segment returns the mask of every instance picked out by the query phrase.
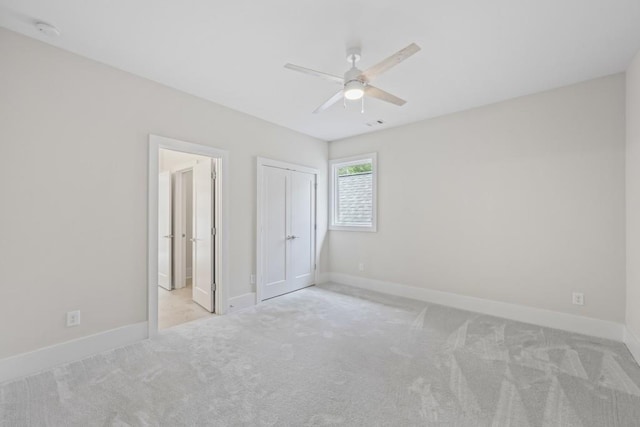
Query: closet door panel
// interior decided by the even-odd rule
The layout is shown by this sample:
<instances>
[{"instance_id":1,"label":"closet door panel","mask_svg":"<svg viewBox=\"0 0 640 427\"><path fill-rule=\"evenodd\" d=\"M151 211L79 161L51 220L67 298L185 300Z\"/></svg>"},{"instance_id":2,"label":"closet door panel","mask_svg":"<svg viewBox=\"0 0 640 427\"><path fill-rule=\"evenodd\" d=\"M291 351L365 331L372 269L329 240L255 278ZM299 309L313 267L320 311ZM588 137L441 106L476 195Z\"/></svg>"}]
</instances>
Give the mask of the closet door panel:
<instances>
[{"instance_id":1,"label":"closet door panel","mask_svg":"<svg viewBox=\"0 0 640 427\"><path fill-rule=\"evenodd\" d=\"M263 281L263 299L271 298L290 291L290 284L288 280L288 266L289 254L287 237L289 233L288 214L289 208L287 195L289 191L289 171L282 169L266 166L262 167L263 179L262 199L263 213L263 245L262 249Z\"/></svg>"},{"instance_id":2,"label":"closet door panel","mask_svg":"<svg viewBox=\"0 0 640 427\"><path fill-rule=\"evenodd\" d=\"M291 279L291 290L297 290L312 285L315 279L315 175L303 172L291 171L291 233L290 237L291 253L290 275Z\"/></svg>"}]
</instances>

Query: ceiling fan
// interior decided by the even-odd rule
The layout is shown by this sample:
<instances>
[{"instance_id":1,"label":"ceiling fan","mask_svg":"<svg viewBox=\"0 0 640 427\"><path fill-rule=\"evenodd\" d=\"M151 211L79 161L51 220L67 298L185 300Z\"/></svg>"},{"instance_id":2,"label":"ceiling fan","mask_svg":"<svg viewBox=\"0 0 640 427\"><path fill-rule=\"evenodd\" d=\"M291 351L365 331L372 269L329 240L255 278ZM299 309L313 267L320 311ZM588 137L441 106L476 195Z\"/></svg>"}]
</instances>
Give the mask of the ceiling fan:
<instances>
[{"instance_id":1,"label":"ceiling fan","mask_svg":"<svg viewBox=\"0 0 640 427\"><path fill-rule=\"evenodd\" d=\"M343 88L317 108L314 113L322 112L343 98L346 106L346 100L357 100L362 99L365 95L371 97L400 106L404 105L406 101L398 97L369 84L377 77L416 53L421 49L416 43L411 44L375 65L364 71L359 70L356 66L361 57L359 48L352 48L347 50L347 61L351 63L352 67L345 73L343 77L306 68L289 63L285 64L285 68L319 77L332 82L340 84Z\"/></svg>"}]
</instances>

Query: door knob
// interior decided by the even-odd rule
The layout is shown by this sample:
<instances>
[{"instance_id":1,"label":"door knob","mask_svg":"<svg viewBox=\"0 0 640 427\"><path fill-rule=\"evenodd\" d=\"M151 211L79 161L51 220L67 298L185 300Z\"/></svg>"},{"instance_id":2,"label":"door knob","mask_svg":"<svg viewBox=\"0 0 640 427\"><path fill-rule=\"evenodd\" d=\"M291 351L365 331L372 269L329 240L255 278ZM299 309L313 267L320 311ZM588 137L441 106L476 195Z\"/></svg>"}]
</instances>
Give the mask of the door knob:
<instances>
[{"instance_id":1,"label":"door knob","mask_svg":"<svg viewBox=\"0 0 640 427\"><path fill-rule=\"evenodd\" d=\"M292 240L298 238L298 236L292 235L288 236L285 238L288 240Z\"/></svg>"}]
</instances>

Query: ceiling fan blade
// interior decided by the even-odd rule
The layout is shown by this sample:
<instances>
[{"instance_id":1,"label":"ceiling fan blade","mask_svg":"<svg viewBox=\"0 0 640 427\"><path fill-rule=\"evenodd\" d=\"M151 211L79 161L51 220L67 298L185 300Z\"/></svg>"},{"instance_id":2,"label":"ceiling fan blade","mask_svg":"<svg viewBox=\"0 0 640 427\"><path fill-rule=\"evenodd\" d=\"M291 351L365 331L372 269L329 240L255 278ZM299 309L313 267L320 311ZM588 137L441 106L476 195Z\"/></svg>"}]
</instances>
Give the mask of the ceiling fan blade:
<instances>
[{"instance_id":1,"label":"ceiling fan blade","mask_svg":"<svg viewBox=\"0 0 640 427\"><path fill-rule=\"evenodd\" d=\"M375 98L400 106L405 105L406 101L398 97L380 89L374 86L368 85L365 89L365 95Z\"/></svg>"},{"instance_id":2,"label":"ceiling fan blade","mask_svg":"<svg viewBox=\"0 0 640 427\"><path fill-rule=\"evenodd\" d=\"M340 90L316 109L313 113L316 114L321 112L327 109L340 100L343 99L344 95L343 94L343 90Z\"/></svg>"},{"instance_id":3,"label":"ceiling fan blade","mask_svg":"<svg viewBox=\"0 0 640 427\"><path fill-rule=\"evenodd\" d=\"M284 67L292 70L322 78L329 81L340 84L344 84L344 80L343 77L338 76L318 71L299 66L292 64L288 63L284 65Z\"/></svg>"},{"instance_id":4,"label":"ceiling fan blade","mask_svg":"<svg viewBox=\"0 0 640 427\"><path fill-rule=\"evenodd\" d=\"M409 57L421 50L421 49L416 43L411 43L411 44L394 54L366 70L360 75L368 81L371 81L391 68L397 65Z\"/></svg>"}]
</instances>

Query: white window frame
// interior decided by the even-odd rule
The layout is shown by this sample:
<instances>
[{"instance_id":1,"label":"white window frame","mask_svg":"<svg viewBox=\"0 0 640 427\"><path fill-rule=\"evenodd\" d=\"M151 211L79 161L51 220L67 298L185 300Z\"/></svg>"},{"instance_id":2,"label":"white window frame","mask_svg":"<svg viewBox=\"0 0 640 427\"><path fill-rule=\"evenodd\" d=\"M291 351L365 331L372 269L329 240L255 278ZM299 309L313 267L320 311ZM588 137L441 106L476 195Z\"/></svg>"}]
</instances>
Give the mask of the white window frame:
<instances>
[{"instance_id":1,"label":"white window frame","mask_svg":"<svg viewBox=\"0 0 640 427\"><path fill-rule=\"evenodd\" d=\"M377 152L343 158L333 159L329 161L329 230L340 231L348 231L377 232ZM372 222L371 226L365 225L344 225L336 223L337 213L337 181L338 177L337 173L340 168L346 166L361 164L370 160L372 167Z\"/></svg>"}]
</instances>

